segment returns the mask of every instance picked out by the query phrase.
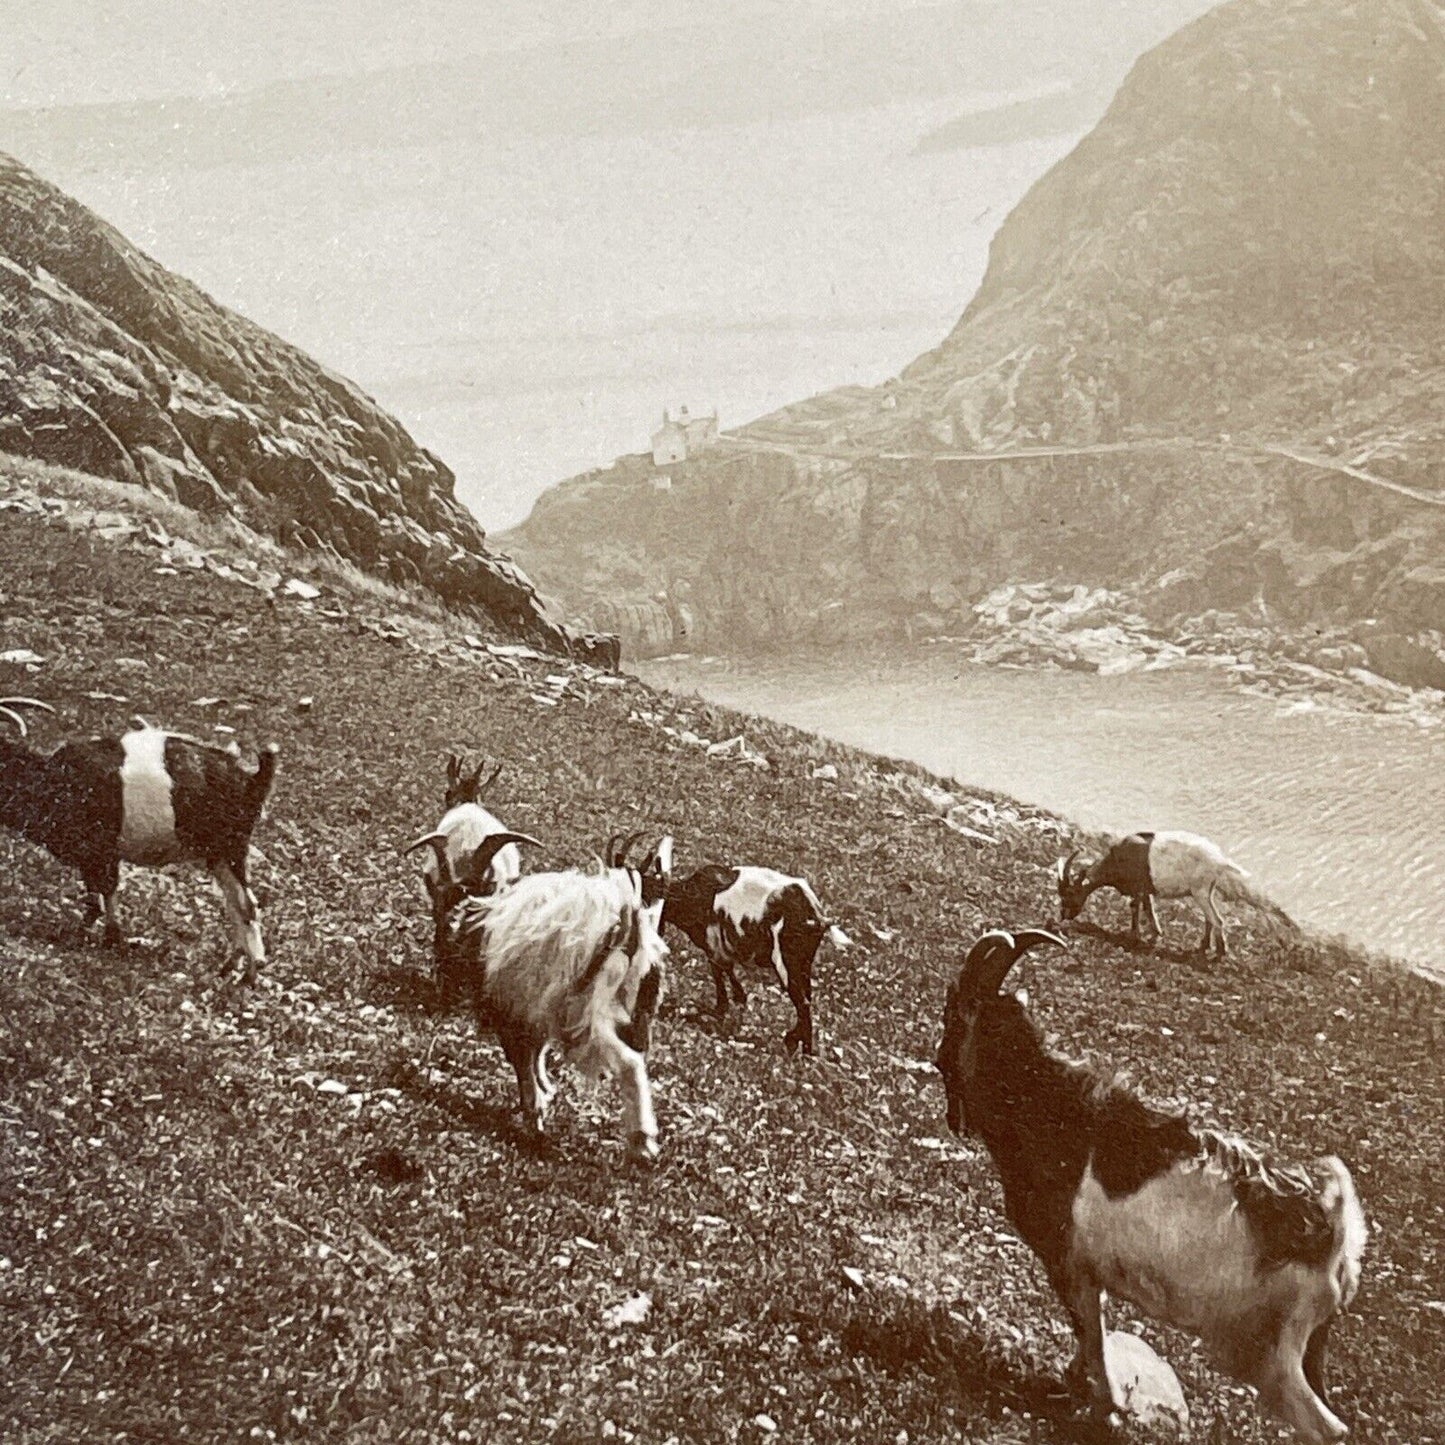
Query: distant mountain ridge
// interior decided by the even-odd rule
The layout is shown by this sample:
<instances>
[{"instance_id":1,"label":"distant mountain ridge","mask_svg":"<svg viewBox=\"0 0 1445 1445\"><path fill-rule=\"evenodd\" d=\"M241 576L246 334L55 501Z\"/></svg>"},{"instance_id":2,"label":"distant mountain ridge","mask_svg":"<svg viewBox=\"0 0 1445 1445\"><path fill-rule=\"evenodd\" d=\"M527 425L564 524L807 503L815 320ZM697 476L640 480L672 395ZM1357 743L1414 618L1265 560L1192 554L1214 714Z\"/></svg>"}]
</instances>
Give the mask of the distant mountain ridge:
<instances>
[{"instance_id":1,"label":"distant mountain ridge","mask_svg":"<svg viewBox=\"0 0 1445 1445\"><path fill-rule=\"evenodd\" d=\"M198 511L236 513L260 529L300 547L333 552L403 586L426 586L454 607L480 609L502 625L551 647L615 661L612 640L585 637L550 620L530 581L512 562L486 545L484 530L453 497L454 475L358 388L154 262L97 217L14 159L0 153L0 449L154 489Z\"/></svg>"},{"instance_id":2,"label":"distant mountain ridge","mask_svg":"<svg viewBox=\"0 0 1445 1445\"><path fill-rule=\"evenodd\" d=\"M506 542L573 610L613 620L633 647L751 647L954 629L971 621L970 601L1002 581L1053 578L1131 588L1162 616L1260 603L1292 619L1350 623L1376 617L1401 630L1445 630L1445 328L1445 19L1432 0L1230 0L1140 58L1095 130L1032 188L996 234L985 279L951 334L886 385L815 396L741 429L733 443L670 472L670 490L648 492L648 465L630 459L551 491ZM629 540L579 558L577 539L606 533L605 518L627 514ZM972 460L1024 450L1021 460Z\"/></svg>"},{"instance_id":3,"label":"distant mountain ridge","mask_svg":"<svg viewBox=\"0 0 1445 1445\"><path fill-rule=\"evenodd\" d=\"M1208 0L1081 0L1062 19L1051 0L1013 0L1009 7L957 0L849 14L777 6L767 21L723 12L709 24L672 26L363 71L282 80L232 94L0 111L0 147L52 167L104 163L132 169L156 162L251 166L321 151L350 152L468 137L480 144L518 134L590 136L665 129L739 125L1031 83L1043 53L1075 78L1119 73L1141 42L1200 9Z\"/></svg>"}]
</instances>

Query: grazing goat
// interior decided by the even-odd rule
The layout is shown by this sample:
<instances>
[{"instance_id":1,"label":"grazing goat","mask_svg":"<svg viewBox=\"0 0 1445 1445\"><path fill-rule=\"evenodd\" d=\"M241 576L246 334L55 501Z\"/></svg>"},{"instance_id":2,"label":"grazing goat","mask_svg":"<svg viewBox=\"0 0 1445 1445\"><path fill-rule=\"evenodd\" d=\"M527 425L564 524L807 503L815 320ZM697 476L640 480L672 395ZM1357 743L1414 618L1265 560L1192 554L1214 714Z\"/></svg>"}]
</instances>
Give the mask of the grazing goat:
<instances>
[{"instance_id":1,"label":"grazing goat","mask_svg":"<svg viewBox=\"0 0 1445 1445\"><path fill-rule=\"evenodd\" d=\"M146 725L112 736L65 743L49 754L35 753L22 742L0 739L0 823L49 850L57 859L79 870L87 890L86 925L105 913L104 940L108 946L123 942L116 907L121 862L149 866L198 861L210 871L221 892L235 949L246 958L245 975L250 980L265 957L257 903L246 882L250 839L276 776L277 749L274 744L262 749L254 773L243 769L237 752ZM0 698L0 713L19 723L17 707L50 709L33 698Z\"/></svg>"},{"instance_id":2,"label":"grazing goat","mask_svg":"<svg viewBox=\"0 0 1445 1445\"><path fill-rule=\"evenodd\" d=\"M1221 1369L1258 1388L1263 1405L1312 1443L1341 1440L1348 1431L1326 1405L1326 1341L1332 1318L1356 1293L1366 1233L1365 1221L1349 1171L1332 1155L1306 1166L1274 1164L1247 1142L1190 1125L1181 1114L1154 1107L1098 1071L1048 1051L1022 1000L1000 988L1020 955L1046 942L1067 946L1051 932L988 932L974 945L949 991L937 1064L946 1086L948 1127L980 1135L999 1169L1008 1216L1040 1259L1068 1314L1079 1343L1070 1381L1086 1386L1093 1409L1105 1418L1114 1407L1104 1361L1101 1290L1130 1301L1149 1316L1201 1336Z\"/></svg>"},{"instance_id":3,"label":"grazing goat","mask_svg":"<svg viewBox=\"0 0 1445 1445\"><path fill-rule=\"evenodd\" d=\"M467 879L469 891L479 895L502 890L515 882L521 871L521 855L517 846L508 844L495 853L487 870L480 874L467 865L485 839L505 831L505 825L480 803L480 798L496 781L503 766L498 762L484 782L485 760L468 774L462 756L453 752L448 758L443 815L434 832L446 839L451 879ZM424 865L423 880L432 906L434 926L433 946L435 958L440 965L444 922L451 905L445 907L440 903L441 873L436 856L429 856ZM421 847L433 835L427 835L406 851Z\"/></svg>"},{"instance_id":4,"label":"grazing goat","mask_svg":"<svg viewBox=\"0 0 1445 1445\"><path fill-rule=\"evenodd\" d=\"M658 1133L644 1057L662 991L667 947L659 931L665 876L656 851L642 870L626 867L539 873L524 877L502 892L479 896L469 890L469 879L453 875L445 837L430 835L445 898L450 901L442 950L445 967L466 980L479 1026L494 1030L516 1075L524 1120L540 1136L556 1087L546 1068L546 1049L554 1042L586 1075L617 1075L623 1084L629 1154L650 1161L658 1155ZM536 840L503 831L484 840L467 864L474 878L488 866L499 847Z\"/></svg>"},{"instance_id":5,"label":"grazing goat","mask_svg":"<svg viewBox=\"0 0 1445 1445\"><path fill-rule=\"evenodd\" d=\"M812 971L815 954L831 926L815 893L805 880L762 867L706 865L669 886L661 920L683 932L708 958L716 990L716 1005L719 1018L727 1017L730 985L733 1000L741 1006L748 998L735 972L738 964L773 970L793 1003L797 1021L784 1040L790 1054L801 1045L805 1054L813 1054Z\"/></svg>"},{"instance_id":6,"label":"grazing goat","mask_svg":"<svg viewBox=\"0 0 1445 1445\"><path fill-rule=\"evenodd\" d=\"M1081 860L1079 849L1057 862L1055 870L1063 920L1075 919L1096 889L1113 888L1131 899L1133 937L1140 940L1141 913L1147 916L1157 939L1163 935L1152 900L1193 897L1204 915L1205 929L1198 951L1208 953L1212 941L1219 957L1227 952L1224 925L1213 898L1222 885L1227 893L1260 909L1293 930L1297 925L1271 901L1244 883L1248 872L1227 858L1216 844L1198 835L1179 831L1133 833L1113 844L1097 861Z\"/></svg>"}]
</instances>

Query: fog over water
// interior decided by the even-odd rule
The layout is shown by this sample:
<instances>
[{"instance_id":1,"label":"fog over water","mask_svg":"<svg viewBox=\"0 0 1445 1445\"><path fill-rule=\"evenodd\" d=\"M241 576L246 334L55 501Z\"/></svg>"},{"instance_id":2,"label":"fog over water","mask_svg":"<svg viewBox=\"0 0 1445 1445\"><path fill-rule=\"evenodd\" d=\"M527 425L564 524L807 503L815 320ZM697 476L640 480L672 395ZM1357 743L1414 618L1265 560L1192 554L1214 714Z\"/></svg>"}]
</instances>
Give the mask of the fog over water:
<instances>
[{"instance_id":1,"label":"fog over water","mask_svg":"<svg viewBox=\"0 0 1445 1445\"><path fill-rule=\"evenodd\" d=\"M872 658L779 664L769 662L659 661L637 666L646 681L774 718L1049 808L1094 829L1183 828L1211 836L1300 922L1408 960L1445 980L1445 892L1440 885L1441 819L1445 814L1445 728L1425 728L1405 718L1343 713L1251 695L1206 667L1116 676L991 668L959 662L937 647ZM1050 902L1049 883L1040 877L1040 903Z\"/></svg>"}]
</instances>

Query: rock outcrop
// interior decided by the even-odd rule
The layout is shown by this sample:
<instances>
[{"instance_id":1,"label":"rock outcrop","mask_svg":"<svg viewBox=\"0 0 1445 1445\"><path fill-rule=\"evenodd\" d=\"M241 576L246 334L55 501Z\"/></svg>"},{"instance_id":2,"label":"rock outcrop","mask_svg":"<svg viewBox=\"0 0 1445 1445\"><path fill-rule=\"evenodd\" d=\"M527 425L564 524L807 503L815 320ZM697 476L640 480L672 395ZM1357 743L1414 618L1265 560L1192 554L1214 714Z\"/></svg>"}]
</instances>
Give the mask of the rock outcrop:
<instances>
[{"instance_id":1,"label":"rock outcrop","mask_svg":"<svg viewBox=\"0 0 1445 1445\"><path fill-rule=\"evenodd\" d=\"M706 456L671 469L671 490L654 492L640 458L555 489L505 543L576 615L615 617L631 646L669 650L678 640L631 624L625 605L646 603L647 619L686 589L692 647L743 648L946 631L969 624L971 603L1004 582L1049 579L1129 591L1152 619L1261 605L1272 615L1341 627L1372 618L1400 637L1445 629L1445 113L1445 22L1434 0L1231 0L1141 58L1095 130L1028 193L996 235L985 280L949 337L887 384L812 397L742 429ZM603 556L583 557L578 542L627 517Z\"/></svg>"},{"instance_id":2,"label":"rock outcrop","mask_svg":"<svg viewBox=\"0 0 1445 1445\"><path fill-rule=\"evenodd\" d=\"M477 609L540 644L615 665L616 639L589 637L552 621L524 572L485 544L485 531L455 498L453 474L359 389L267 331L221 306L191 283L167 271L84 207L11 158L0 154L0 449L157 490L189 507L208 512L230 511L288 543L334 553L402 586L429 588L455 609Z\"/></svg>"}]
</instances>

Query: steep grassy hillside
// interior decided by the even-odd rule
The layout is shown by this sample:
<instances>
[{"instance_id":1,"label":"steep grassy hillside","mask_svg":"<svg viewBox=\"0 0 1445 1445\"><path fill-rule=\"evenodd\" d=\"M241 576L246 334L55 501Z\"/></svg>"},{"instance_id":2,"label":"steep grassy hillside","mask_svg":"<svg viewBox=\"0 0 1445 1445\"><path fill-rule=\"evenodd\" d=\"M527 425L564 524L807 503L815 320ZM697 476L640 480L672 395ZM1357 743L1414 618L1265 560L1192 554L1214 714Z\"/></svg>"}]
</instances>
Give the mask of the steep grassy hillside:
<instances>
[{"instance_id":1,"label":"steep grassy hillside","mask_svg":"<svg viewBox=\"0 0 1445 1445\"><path fill-rule=\"evenodd\" d=\"M0 154L0 449L142 486L209 514L232 513L286 542L324 556L344 558L404 586L425 586L456 608L485 613L551 647L607 658L608 644L572 635L546 616L528 579L506 558L488 547L481 526L455 499L453 473L354 385L154 262L94 214L9 156Z\"/></svg>"},{"instance_id":2,"label":"steep grassy hillside","mask_svg":"<svg viewBox=\"0 0 1445 1445\"><path fill-rule=\"evenodd\" d=\"M1230 0L1141 58L1094 130L1031 190L998 231L984 281L949 337L886 384L816 396L742 429L733 443L668 472L672 490L653 495L651 464L633 459L550 492L507 544L575 611L620 625L630 645L735 647L899 631L906 625L958 631L972 599L1003 581L1079 581L1149 592L1165 577L1191 585L1157 601L1166 615L1255 602L1309 623L1378 618L1402 634L1445 630L1445 327L1445 24L1431 0ZM638 519L613 546L609 577L575 543L628 511ZM969 459L1025 450L1015 461Z\"/></svg>"},{"instance_id":3,"label":"steep grassy hillside","mask_svg":"<svg viewBox=\"0 0 1445 1445\"><path fill-rule=\"evenodd\" d=\"M39 653L37 670L0 662L0 694L25 689L59 708L41 737L121 725L133 713L283 751L256 876L273 958L254 992L218 987L219 908L196 876L131 872L122 894L126 924L147 943L105 954L76 929L76 882L40 853L0 835L0 1432L7 1440L710 1440L1063 1442L1080 1438L1054 1391L1068 1333L1036 1266L1007 1229L993 1172L977 1146L948 1138L930 1059L947 978L982 925L1047 917L1059 824L994 798L991 847L943 827L912 770L555 661L482 654L423 618L370 626L372 601L331 585L314 601L244 587L212 570L174 567L43 514L0 511L0 649ZM681 945L653 1064L665 1154L651 1174L623 1166L614 1100L565 1086L552 1144L534 1153L518 1138L508 1070L495 1046L432 1007L420 886L397 848L436 816L444 751L466 744L504 760L498 809L575 860L619 825L673 829L683 864L709 857L754 859L805 870L858 947L819 959L819 1057L785 1059L783 1000L763 981L738 1026L721 1032L708 1017L706 968ZM1037 1011L1066 1047L1124 1063L1147 1089L1299 1151L1338 1148L1350 1162L1374 1223L1364 1288L1338 1333L1338 1409L1372 1445L1441 1442L1442 1281L1445 1017L1438 989L1319 944L1285 947L1241 920L1235 957L1204 969L1172 947L1145 957L1108 932L1079 930L1072 957L1038 958L1028 976ZM1274 1441L1185 1339L1145 1328L1181 1371L1201 1441ZM724 739L743 731L770 768L713 758L663 727ZM610 1322L610 1311L646 1293L640 1323ZM1182 910L1167 910L1176 943L1194 934ZM825 758L841 771L836 785L810 777Z\"/></svg>"}]
</instances>

